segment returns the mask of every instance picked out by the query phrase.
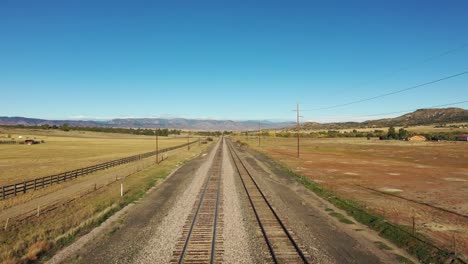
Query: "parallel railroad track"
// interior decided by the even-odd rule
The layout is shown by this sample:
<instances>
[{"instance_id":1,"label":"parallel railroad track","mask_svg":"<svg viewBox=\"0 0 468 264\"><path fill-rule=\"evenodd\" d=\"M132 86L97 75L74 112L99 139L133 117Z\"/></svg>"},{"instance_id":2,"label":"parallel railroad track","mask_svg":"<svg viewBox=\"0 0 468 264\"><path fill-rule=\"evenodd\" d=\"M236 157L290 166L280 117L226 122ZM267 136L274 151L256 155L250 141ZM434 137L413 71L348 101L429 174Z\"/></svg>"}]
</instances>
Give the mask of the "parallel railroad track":
<instances>
[{"instance_id":1,"label":"parallel railroad track","mask_svg":"<svg viewBox=\"0 0 468 264\"><path fill-rule=\"evenodd\" d=\"M266 243L270 252L273 263L309 263L310 257L306 251L300 246L293 237L291 231L289 231L283 222L279 217L243 162L230 142L228 145L235 166L240 177L257 221L259 225Z\"/></svg>"},{"instance_id":2,"label":"parallel railroad track","mask_svg":"<svg viewBox=\"0 0 468 264\"><path fill-rule=\"evenodd\" d=\"M223 153L223 139L221 139L220 145L215 155L213 163L207 180L198 196L198 201L195 205L184 226L183 233L176 246L171 263L221 263L223 254L223 240L222 233L223 221L221 191L222 155Z\"/></svg>"}]
</instances>

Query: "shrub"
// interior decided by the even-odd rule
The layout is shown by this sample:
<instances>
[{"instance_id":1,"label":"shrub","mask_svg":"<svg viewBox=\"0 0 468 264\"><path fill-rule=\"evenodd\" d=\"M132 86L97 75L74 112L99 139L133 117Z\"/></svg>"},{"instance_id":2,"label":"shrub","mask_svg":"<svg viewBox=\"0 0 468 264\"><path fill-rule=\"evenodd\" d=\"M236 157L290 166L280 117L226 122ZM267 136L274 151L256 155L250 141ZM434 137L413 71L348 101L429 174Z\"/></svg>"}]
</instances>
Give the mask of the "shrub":
<instances>
[{"instance_id":1,"label":"shrub","mask_svg":"<svg viewBox=\"0 0 468 264\"><path fill-rule=\"evenodd\" d=\"M36 261L40 256L42 254L49 250L51 245L50 244L49 242L42 240L40 241L39 241L30 246L27 253L25 257L25 260L30 261Z\"/></svg>"}]
</instances>

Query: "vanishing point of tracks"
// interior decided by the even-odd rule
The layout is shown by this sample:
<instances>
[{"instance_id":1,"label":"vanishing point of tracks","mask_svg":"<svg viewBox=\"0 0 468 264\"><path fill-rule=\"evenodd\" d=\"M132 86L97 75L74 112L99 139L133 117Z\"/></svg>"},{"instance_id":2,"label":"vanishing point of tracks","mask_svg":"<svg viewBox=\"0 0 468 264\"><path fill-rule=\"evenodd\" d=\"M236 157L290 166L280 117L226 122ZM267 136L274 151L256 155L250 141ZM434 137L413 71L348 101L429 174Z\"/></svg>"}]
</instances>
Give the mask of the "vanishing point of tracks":
<instances>
[{"instance_id":1,"label":"vanishing point of tracks","mask_svg":"<svg viewBox=\"0 0 468 264\"><path fill-rule=\"evenodd\" d=\"M176 246L171 263L222 263L224 250L223 247L223 219L221 195L222 164L224 139L222 139L216 153L207 179L200 192L196 203L184 226L182 235ZM270 261L274 263L309 263L310 257L300 245L296 242L291 233L277 214L259 187L231 143L228 143L228 148L234 162L234 166L239 175L258 224L260 228L271 257Z\"/></svg>"},{"instance_id":2,"label":"vanishing point of tracks","mask_svg":"<svg viewBox=\"0 0 468 264\"><path fill-rule=\"evenodd\" d=\"M222 239L222 229L223 225L221 207L221 181L222 165L223 147L224 139L221 139L220 145L215 155L213 163L208 178L201 191L198 197L198 201L188 218L183 230L182 236L177 244L171 263L221 263L223 254Z\"/></svg>"},{"instance_id":3,"label":"vanishing point of tracks","mask_svg":"<svg viewBox=\"0 0 468 264\"><path fill-rule=\"evenodd\" d=\"M252 176L232 145L233 144L228 144L231 155L234 161L235 166L240 177L260 228L271 255L273 263L309 263L310 258L303 248L295 241L291 233L284 224L279 217Z\"/></svg>"}]
</instances>

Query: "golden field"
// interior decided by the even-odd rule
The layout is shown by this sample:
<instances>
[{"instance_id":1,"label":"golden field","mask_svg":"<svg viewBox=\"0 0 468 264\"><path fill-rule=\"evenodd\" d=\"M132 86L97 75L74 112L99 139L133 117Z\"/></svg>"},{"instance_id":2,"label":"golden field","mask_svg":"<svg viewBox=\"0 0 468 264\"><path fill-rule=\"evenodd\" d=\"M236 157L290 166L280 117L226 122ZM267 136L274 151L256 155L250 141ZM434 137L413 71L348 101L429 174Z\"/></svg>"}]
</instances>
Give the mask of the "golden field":
<instances>
[{"instance_id":1,"label":"golden field","mask_svg":"<svg viewBox=\"0 0 468 264\"><path fill-rule=\"evenodd\" d=\"M40 130L0 128L0 140L6 140L7 135L10 135L17 140L20 135L24 141L26 138L46 141L42 144L32 145L8 144L0 144L0 185L4 185L34 178L51 175L71 170L89 166L116 159L143 153L155 150L155 138L150 136L141 136L112 133L100 133L94 132L72 131L67 132L55 130ZM159 149L183 144L187 142L187 138L163 137L159 137Z\"/></svg>"},{"instance_id":2,"label":"golden field","mask_svg":"<svg viewBox=\"0 0 468 264\"><path fill-rule=\"evenodd\" d=\"M0 263L30 263L39 259L43 261L54 252L69 244L78 237L88 232L128 204L142 197L148 189L160 183L175 169L187 161L205 152L212 144L193 144L189 152L186 147L168 152L166 159L156 166L152 157L94 173L60 184L8 199L0 202L0 224L3 228L8 223L6 230L2 230L0 237ZM91 164L152 150L154 141L151 137L86 132L81 136L61 132L47 137L32 133L30 135L46 140L45 144L29 146L23 145L6 145L1 147L17 147L12 152L17 154L23 152L29 155L25 157L17 156L17 160L30 165L43 164L53 170L53 164L48 164L51 160L61 162L63 170L77 167L87 163ZM186 138L167 138L160 141L160 148L186 143ZM120 184L124 186L124 196L120 197ZM15 167L16 161L8 163L6 167ZM15 175L22 175L30 170L22 170ZM32 158L40 153L46 157ZM42 173L49 174L49 170L42 169ZM80 159L80 164L75 163L74 159ZM57 150L57 153L47 153L52 150ZM2 152L3 157L12 157Z\"/></svg>"}]
</instances>

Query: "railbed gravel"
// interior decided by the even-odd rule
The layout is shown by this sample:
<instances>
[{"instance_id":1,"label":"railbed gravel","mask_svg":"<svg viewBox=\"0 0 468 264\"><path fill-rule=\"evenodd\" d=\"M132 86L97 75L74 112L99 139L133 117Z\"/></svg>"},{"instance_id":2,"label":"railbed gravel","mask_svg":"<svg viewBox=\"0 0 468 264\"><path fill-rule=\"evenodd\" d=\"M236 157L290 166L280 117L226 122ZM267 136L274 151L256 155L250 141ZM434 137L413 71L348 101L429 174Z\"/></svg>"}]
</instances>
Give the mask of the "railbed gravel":
<instances>
[{"instance_id":1,"label":"railbed gravel","mask_svg":"<svg viewBox=\"0 0 468 264\"><path fill-rule=\"evenodd\" d=\"M255 263L250 250L253 248L249 246L249 237L242 211L242 206L234 177L238 176L234 173L234 169L230 161L230 157L228 151L228 147L224 146L223 157L223 180L224 190L223 194L224 204L224 224L225 222L224 231L224 246L225 250L224 255L224 263Z\"/></svg>"},{"instance_id":2,"label":"railbed gravel","mask_svg":"<svg viewBox=\"0 0 468 264\"><path fill-rule=\"evenodd\" d=\"M187 219L196 200L197 196L205 181L214 158L216 151L219 146L220 142L218 142L216 147L212 149L207 160L196 172L193 176L194 178L192 182L186 190L178 197L174 205L151 236L151 238L138 255L134 262L135 263L170 263L177 242L182 233L183 227Z\"/></svg>"}]
</instances>

